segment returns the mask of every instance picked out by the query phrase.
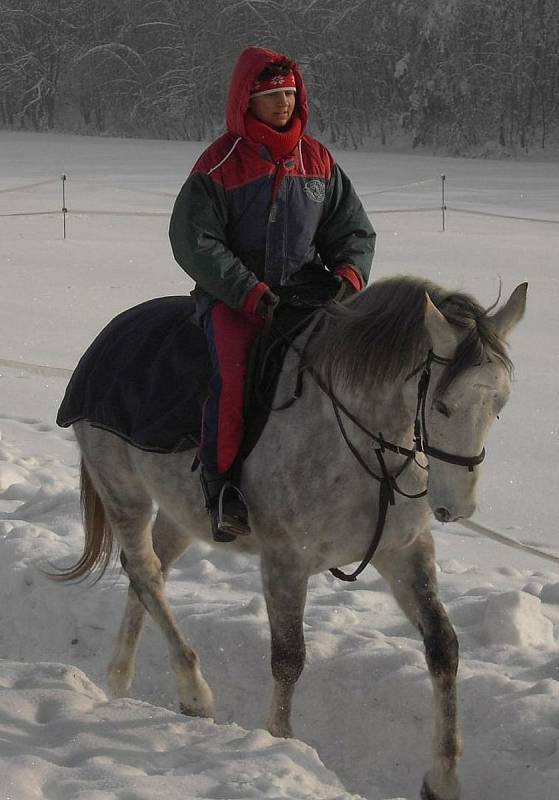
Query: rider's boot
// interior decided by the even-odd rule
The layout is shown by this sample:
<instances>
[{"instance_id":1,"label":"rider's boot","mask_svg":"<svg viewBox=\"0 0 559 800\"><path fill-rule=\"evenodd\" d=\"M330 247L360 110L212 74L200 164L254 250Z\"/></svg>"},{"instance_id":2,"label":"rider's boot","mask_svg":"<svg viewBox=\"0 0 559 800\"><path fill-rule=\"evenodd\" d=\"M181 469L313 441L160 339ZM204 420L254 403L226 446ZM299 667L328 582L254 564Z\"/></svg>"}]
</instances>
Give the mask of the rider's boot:
<instances>
[{"instance_id":1,"label":"rider's boot","mask_svg":"<svg viewBox=\"0 0 559 800\"><path fill-rule=\"evenodd\" d=\"M201 473L201 482L208 512L210 517L212 535L215 542L233 542L237 536L249 535L251 531L248 521L248 511L245 499L240 489L232 482L230 472L222 473L213 473L202 466Z\"/></svg>"}]
</instances>

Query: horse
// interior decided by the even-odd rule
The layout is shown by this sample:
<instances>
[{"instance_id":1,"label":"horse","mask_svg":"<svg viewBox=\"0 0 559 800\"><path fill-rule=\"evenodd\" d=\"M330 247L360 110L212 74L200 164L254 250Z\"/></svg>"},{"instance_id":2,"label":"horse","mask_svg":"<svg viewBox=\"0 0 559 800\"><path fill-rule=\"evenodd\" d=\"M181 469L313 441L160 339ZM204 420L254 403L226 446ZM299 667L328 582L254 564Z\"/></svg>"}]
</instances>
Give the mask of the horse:
<instances>
[{"instance_id":1,"label":"horse","mask_svg":"<svg viewBox=\"0 0 559 800\"><path fill-rule=\"evenodd\" d=\"M271 636L271 668L274 681L267 728L275 737L292 737L290 714L295 686L305 663L303 616L309 576L331 568L338 577L352 579L369 563L386 579L399 606L423 638L434 702L432 761L422 780L422 800L457 800L459 794L458 763L463 749L457 716L458 641L438 594L430 514L443 523L470 517L476 508L476 487L487 434L509 396L513 366L504 339L525 311L527 284L520 284L505 303L485 309L472 297L415 277L397 276L376 282L347 301L323 309L311 335L302 331L291 339L275 391L275 403L284 410L271 414L259 440L243 464L242 485L250 511L251 535L219 546L259 556ZM58 574L63 581L102 574L109 563L113 544L117 543L129 582L127 602L108 674L108 688L113 697L126 696L133 680L135 655L146 609L162 630L176 678L180 707L183 714L214 718L214 700L199 659L178 626L163 588L171 566L195 537L212 543L202 492L189 452L155 453L137 448L117 435L81 419L73 425L81 453L81 491L85 536L84 552L78 563ZM285 404L299 375L303 387L296 402ZM360 567L348 576L338 568L360 561Z\"/></svg>"}]
</instances>

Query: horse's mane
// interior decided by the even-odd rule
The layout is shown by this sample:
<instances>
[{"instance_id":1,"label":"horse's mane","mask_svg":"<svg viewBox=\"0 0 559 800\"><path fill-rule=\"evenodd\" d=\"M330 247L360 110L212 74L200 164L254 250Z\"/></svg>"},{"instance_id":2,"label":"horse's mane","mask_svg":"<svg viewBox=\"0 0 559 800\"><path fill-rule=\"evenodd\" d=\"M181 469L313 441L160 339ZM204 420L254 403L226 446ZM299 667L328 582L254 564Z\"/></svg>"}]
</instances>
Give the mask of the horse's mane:
<instances>
[{"instance_id":1,"label":"horse's mane","mask_svg":"<svg viewBox=\"0 0 559 800\"><path fill-rule=\"evenodd\" d=\"M448 321L465 333L452 364L445 370L437 389L440 393L463 371L488 359L500 361L511 374L512 364L504 344L491 324L489 314L494 306L484 310L473 297L463 293L446 290L428 280L407 276L396 276L375 282L346 304L329 307L326 326L312 355L314 366L331 379L341 382L349 388L372 388L384 382L393 382L413 372L424 360L431 345L424 324L426 293Z\"/></svg>"}]
</instances>

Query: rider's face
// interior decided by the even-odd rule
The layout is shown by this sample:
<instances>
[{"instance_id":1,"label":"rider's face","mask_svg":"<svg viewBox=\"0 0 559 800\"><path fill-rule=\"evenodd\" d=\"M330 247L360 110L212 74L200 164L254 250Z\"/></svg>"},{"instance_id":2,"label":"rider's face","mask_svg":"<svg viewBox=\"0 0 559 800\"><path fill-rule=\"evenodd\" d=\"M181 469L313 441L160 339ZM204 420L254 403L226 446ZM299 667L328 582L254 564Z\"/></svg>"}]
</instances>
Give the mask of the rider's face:
<instances>
[{"instance_id":1,"label":"rider's face","mask_svg":"<svg viewBox=\"0 0 559 800\"><path fill-rule=\"evenodd\" d=\"M295 91L291 90L280 90L267 94L261 95L251 98L249 106L252 112L259 120L272 127L279 130L285 127L289 122L293 114L295 106Z\"/></svg>"}]
</instances>

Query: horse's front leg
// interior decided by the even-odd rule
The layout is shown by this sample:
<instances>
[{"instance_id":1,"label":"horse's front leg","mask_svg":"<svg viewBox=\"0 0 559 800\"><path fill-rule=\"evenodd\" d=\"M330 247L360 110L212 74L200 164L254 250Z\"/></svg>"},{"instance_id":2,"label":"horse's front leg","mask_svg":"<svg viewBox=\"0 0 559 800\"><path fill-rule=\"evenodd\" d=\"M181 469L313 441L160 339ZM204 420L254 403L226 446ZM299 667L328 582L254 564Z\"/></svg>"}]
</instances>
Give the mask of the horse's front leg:
<instances>
[{"instance_id":1,"label":"horse's front leg","mask_svg":"<svg viewBox=\"0 0 559 800\"><path fill-rule=\"evenodd\" d=\"M274 736L288 738L292 736L290 718L292 699L296 683L303 669L305 660L305 645L303 631L303 616L306 598L308 576L297 567L296 555L291 559L284 554L266 553L262 555L262 577L271 633L271 663L274 685L267 726L270 733Z\"/></svg>"},{"instance_id":2,"label":"horse's front leg","mask_svg":"<svg viewBox=\"0 0 559 800\"><path fill-rule=\"evenodd\" d=\"M460 789L457 772L458 761L462 754L462 742L459 734L457 714L456 679L458 664L458 640L445 610L439 599L435 568L434 547L431 532L426 529L410 547L379 554L374 560L374 565L389 582L395 598L412 623L417 627L423 636L426 658L434 689L435 718L432 767L425 775L421 795L424 800L458 800Z\"/></svg>"}]
</instances>

